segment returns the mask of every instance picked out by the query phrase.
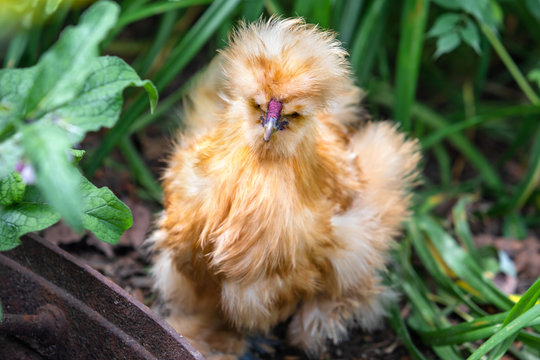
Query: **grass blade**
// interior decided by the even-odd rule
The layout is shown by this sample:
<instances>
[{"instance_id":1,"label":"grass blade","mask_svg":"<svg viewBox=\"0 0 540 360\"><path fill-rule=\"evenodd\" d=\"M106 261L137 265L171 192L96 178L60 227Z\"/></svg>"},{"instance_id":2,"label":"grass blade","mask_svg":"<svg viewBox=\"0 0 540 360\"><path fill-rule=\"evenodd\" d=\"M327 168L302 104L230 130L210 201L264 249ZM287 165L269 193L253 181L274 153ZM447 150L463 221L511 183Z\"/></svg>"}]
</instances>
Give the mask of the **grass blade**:
<instances>
[{"instance_id":1,"label":"grass blade","mask_svg":"<svg viewBox=\"0 0 540 360\"><path fill-rule=\"evenodd\" d=\"M467 217L466 206L474 200L469 196L465 196L459 200L452 210L453 220L454 224L455 232L457 236L461 241L469 253L476 262L478 264L482 264L481 258L474 243L473 237L468 223Z\"/></svg>"},{"instance_id":2,"label":"grass blade","mask_svg":"<svg viewBox=\"0 0 540 360\"><path fill-rule=\"evenodd\" d=\"M389 4L389 0L379 0L373 2L362 19L361 24L356 32L355 39L351 47L350 54L350 59L352 66L356 73L359 85L365 85L370 74L377 51L382 44L382 35L388 13Z\"/></svg>"},{"instance_id":3,"label":"grass blade","mask_svg":"<svg viewBox=\"0 0 540 360\"><path fill-rule=\"evenodd\" d=\"M427 216L417 216L419 227L428 237L448 266L457 276L468 284L473 289L480 293L483 298L503 310L508 310L513 306L513 302L495 287L492 282L484 277L482 269L480 267L468 253L458 246L457 242L434 221Z\"/></svg>"},{"instance_id":4,"label":"grass blade","mask_svg":"<svg viewBox=\"0 0 540 360\"><path fill-rule=\"evenodd\" d=\"M478 150L460 133L456 133L448 135L448 140L468 159L471 164L480 174L488 186L495 191L500 191L503 185L497 173L493 168L489 161L484 157L482 153ZM417 103L412 106L411 111L412 115L433 129L441 130L449 126L446 119L434 111L423 105ZM392 91L388 86L382 86L379 84L370 89L369 98L371 101L391 108L395 103L395 96Z\"/></svg>"},{"instance_id":5,"label":"grass blade","mask_svg":"<svg viewBox=\"0 0 540 360\"><path fill-rule=\"evenodd\" d=\"M132 174L138 183L146 189L151 197L157 202L162 203L163 197L160 185L157 182L146 166L144 162L130 140L126 136L119 142L119 147L123 154L130 168Z\"/></svg>"},{"instance_id":6,"label":"grass blade","mask_svg":"<svg viewBox=\"0 0 540 360\"><path fill-rule=\"evenodd\" d=\"M538 279L527 291L521 298L513 307L505 318L502 324L503 328L516 319L521 315L533 307L539 298L540 296L540 279ZM514 336L510 336L498 345L489 356L489 360L498 359L502 356L511 345L515 338L515 334Z\"/></svg>"},{"instance_id":7,"label":"grass blade","mask_svg":"<svg viewBox=\"0 0 540 360\"><path fill-rule=\"evenodd\" d=\"M198 5L205 5L211 2L213 0L180 0L178 1L170 1L154 2L142 8L137 8L136 10L127 12L121 15L115 27L115 32L126 27L128 25L132 23L146 18L182 8Z\"/></svg>"},{"instance_id":8,"label":"grass blade","mask_svg":"<svg viewBox=\"0 0 540 360\"><path fill-rule=\"evenodd\" d=\"M20 30L11 40L4 59L4 68L16 68L27 46L29 38L29 32L26 30Z\"/></svg>"},{"instance_id":9,"label":"grass blade","mask_svg":"<svg viewBox=\"0 0 540 360\"><path fill-rule=\"evenodd\" d=\"M138 73L142 76L145 76L160 52L164 47L170 35L175 23L177 16L177 12L171 11L164 14L160 20L160 24L155 37L149 50L145 52L145 56L139 66L135 68Z\"/></svg>"},{"instance_id":10,"label":"grass blade","mask_svg":"<svg viewBox=\"0 0 540 360\"><path fill-rule=\"evenodd\" d=\"M249 21L253 21L260 17L263 12L264 8L264 0L246 0L243 5L242 17L246 20Z\"/></svg>"},{"instance_id":11,"label":"grass blade","mask_svg":"<svg viewBox=\"0 0 540 360\"><path fill-rule=\"evenodd\" d=\"M493 48L497 53L502 61L505 65L518 85L529 100L532 104L536 105L540 104L540 99L531 87L513 60L504 47L501 42L489 26L484 23L480 23L480 27L482 31L489 41Z\"/></svg>"},{"instance_id":12,"label":"grass blade","mask_svg":"<svg viewBox=\"0 0 540 360\"><path fill-rule=\"evenodd\" d=\"M429 0L406 0L404 6L402 13L402 18L396 70L396 100L394 112L395 120L401 123L404 131L410 131L411 127L411 110L415 96L423 41L429 6Z\"/></svg>"},{"instance_id":13,"label":"grass blade","mask_svg":"<svg viewBox=\"0 0 540 360\"><path fill-rule=\"evenodd\" d=\"M514 116L523 116L536 115L540 114L540 107L536 106L529 106L517 105L519 106L505 107L491 111L487 113L478 115L457 123L451 124L427 136L421 140L423 149L427 149L453 134L458 133L464 130L481 125L490 121L502 119Z\"/></svg>"},{"instance_id":14,"label":"grass blade","mask_svg":"<svg viewBox=\"0 0 540 360\"><path fill-rule=\"evenodd\" d=\"M519 184L518 189L511 200L510 211L521 209L534 190L537 189L540 182L540 126L538 126L532 144L533 144L530 155L529 166L527 171L521 183Z\"/></svg>"},{"instance_id":15,"label":"grass blade","mask_svg":"<svg viewBox=\"0 0 540 360\"><path fill-rule=\"evenodd\" d=\"M393 303L390 308L390 315L389 320L392 327L407 349L414 359L419 360L427 360L417 347L413 343L406 325L401 316L397 303Z\"/></svg>"},{"instance_id":16,"label":"grass blade","mask_svg":"<svg viewBox=\"0 0 540 360\"><path fill-rule=\"evenodd\" d=\"M364 3L364 0L346 0L344 2L342 14L339 25L336 24L335 26L339 33L339 38L345 46L349 47L356 25L361 14L362 7Z\"/></svg>"},{"instance_id":17,"label":"grass blade","mask_svg":"<svg viewBox=\"0 0 540 360\"><path fill-rule=\"evenodd\" d=\"M472 354L466 360L479 360L486 354L500 344L506 339L514 335L523 328L531 325L535 319L537 319L540 315L540 305L536 305L519 316L491 337L484 343ZM502 350L508 349L506 348Z\"/></svg>"}]
</instances>

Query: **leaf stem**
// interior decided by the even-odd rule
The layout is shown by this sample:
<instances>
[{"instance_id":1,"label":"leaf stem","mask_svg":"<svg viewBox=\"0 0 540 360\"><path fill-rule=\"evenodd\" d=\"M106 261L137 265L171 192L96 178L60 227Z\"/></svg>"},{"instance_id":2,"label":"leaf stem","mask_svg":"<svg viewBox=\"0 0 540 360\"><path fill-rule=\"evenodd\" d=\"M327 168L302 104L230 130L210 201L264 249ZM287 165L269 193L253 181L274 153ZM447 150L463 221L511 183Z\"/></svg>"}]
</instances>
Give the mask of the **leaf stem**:
<instances>
[{"instance_id":1,"label":"leaf stem","mask_svg":"<svg viewBox=\"0 0 540 360\"><path fill-rule=\"evenodd\" d=\"M488 25L484 23L480 23L481 29L498 55L509 71L518 85L527 97L531 103L536 105L540 104L540 99L531 87L513 60L504 47L501 42Z\"/></svg>"}]
</instances>

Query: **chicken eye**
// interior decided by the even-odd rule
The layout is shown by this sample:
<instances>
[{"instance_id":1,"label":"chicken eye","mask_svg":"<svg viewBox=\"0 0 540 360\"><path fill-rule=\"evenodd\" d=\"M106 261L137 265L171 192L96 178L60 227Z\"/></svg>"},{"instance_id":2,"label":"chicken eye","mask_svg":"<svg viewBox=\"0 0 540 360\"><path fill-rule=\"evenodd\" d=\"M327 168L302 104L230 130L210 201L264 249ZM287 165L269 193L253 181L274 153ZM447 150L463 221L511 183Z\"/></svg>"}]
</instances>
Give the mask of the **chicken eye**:
<instances>
[{"instance_id":1,"label":"chicken eye","mask_svg":"<svg viewBox=\"0 0 540 360\"><path fill-rule=\"evenodd\" d=\"M285 116L285 117L290 118L297 118L301 115L297 112L293 112L293 113L286 115Z\"/></svg>"},{"instance_id":2,"label":"chicken eye","mask_svg":"<svg viewBox=\"0 0 540 360\"><path fill-rule=\"evenodd\" d=\"M262 111L262 109L261 105L256 102L255 100L251 100L250 102L252 107L261 111Z\"/></svg>"}]
</instances>

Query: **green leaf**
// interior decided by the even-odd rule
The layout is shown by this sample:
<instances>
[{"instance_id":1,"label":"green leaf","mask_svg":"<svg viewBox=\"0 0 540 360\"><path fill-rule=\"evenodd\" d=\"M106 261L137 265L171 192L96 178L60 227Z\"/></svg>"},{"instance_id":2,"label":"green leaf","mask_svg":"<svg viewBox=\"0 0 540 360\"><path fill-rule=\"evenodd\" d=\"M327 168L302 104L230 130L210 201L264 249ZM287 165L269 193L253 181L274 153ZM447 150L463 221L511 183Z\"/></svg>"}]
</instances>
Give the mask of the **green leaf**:
<instances>
[{"instance_id":1,"label":"green leaf","mask_svg":"<svg viewBox=\"0 0 540 360\"><path fill-rule=\"evenodd\" d=\"M460 37L457 32L453 32L442 35L438 38L437 43L437 48L433 58L437 58L446 53L450 52L459 46L461 41Z\"/></svg>"},{"instance_id":2,"label":"green leaf","mask_svg":"<svg viewBox=\"0 0 540 360\"><path fill-rule=\"evenodd\" d=\"M78 164L83 157L86 151L85 150L71 149L71 154L75 163Z\"/></svg>"},{"instance_id":3,"label":"green leaf","mask_svg":"<svg viewBox=\"0 0 540 360\"><path fill-rule=\"evenodd\" d=\"M36 67L24 69L6 69L0 70L0 133L4 132L8 125L14 126L18 123L22 123L26 106L26 102L30 92L33 88L38 71Z\"/></svg>"},{"instance_id":4,"label":"green leaf","mask_svg":"<svg viewBox=\"0 0 540 360\"><path fill-rule=\"evenodd\" d=\"M437 18L432 28L428 31L427 36L432 37L437 37L452 31L455 31L459 22L461 21L462 17L460 14L452 13L444 14Z\"/></svg>"},{"instance_id":5,"label":"green leaf","mask_svg":"<svg viewBox=\"0 0 540 360\"><path fill-rule=\"evenodd\" d=\"M123 60L113 57L98 57L98 46L117 19L119 6L113 2L103 1L94 5L84 13L78 25L65 30L56 44L45 53L35 67L24 69L9 69L0 71L0 137L6 138L0 145L0 160L0 178L12 172L17 162L29 160L36 170L36 184L49 204L60 213L69 225L80 231L83 226L83 200L79 192L80 175L72 162L73 154L71 150L73 144L82 140L86 132L96 130L103 126L111 127L117 120L122 108L122 91L129 86L143 87L149 96L152 112L157 102L157 90L150 81L141 79ZM4 226L6 232L11 230ZM114 233L112 239L118 237Z\"/></svg>"},{"instance_id":6,"label":"green leaf","mask_svg":"<svg viewBox=\"0 0 540 360\"><path fill-rule=\"evenodd\" d=\"M479 32L477 27L474 22L469 19L465 19L465 27L460 28L460 34L462 39L470 46L474 49L477 54L480 54L481 50L480 49L480 41Z\"/></svg>"},{"instance_id":7,"label":"green leaf","mask_svg":"<svg viewBox=\"0 0 540 360\"><path fill-rule=\"evenodd\" d=\"M43 120L57 125L69 133L70 139L73 143L81 141L87 131L97 131L101 126L110 127L117 121L122 109L122 91L126 88L132 86L143 87L149 96L152 113L156 105L158 97L157 88L148 80L141 80L135 71L120 58L106 56L97 58L90 66L90 73L81 92L75 99L44 116Z\"/></svg>"},{"instance_id":8,"label":"green leaf","mask_svg":"<svg viewBox=\"0 0 540 360\"><path fill-rule=\"evenodd\" d=\"M17 172L12 172L12 173L0 179L0 205L6 206L18 202L22 200L25 190L26 186L22 179L21 175Z\"/></svg>"},{"instance_id":9,"label":"green leaf","mask_svg":"<svg viewBox=\"0 0 540 360\"><path fill-rule=\"evenodd\" d=\"M83 200L82 205L84 213L83 218L83 224L85 228L93 232L98 239L110 243L117 243L124 231L131 227L133 221L130 209L124 204L106 187L101 188L97 188L85 178L81 177L81 185L80 190Z\"/></svg>"},{"instance_id":10,"label":"green leaf","mask_svg":"<svg viewBox=\"0 0 540 360\"><path fill-rule=\"evenodd\" d=\"M36 187L31 185L26 187L25 193L21 202L8 206L4 206L0 205L0 251L5 251L13 248L20 244L19 237L29 232L41 230L50 226L57 222L61 217L51 206L47 204L44 198Z\"/></svg>"},{"instance_id":11,"label":"green leaf","mask_svg":"<svg viewBox=\"0 0 540 360\"><path fill-rule=\"evenodd\" d=\"M92 6L82 15L78 25L64 30L60 38L53 47L43 55L37 65L32 88L25 102L26 107L23 116L33 118L37 118L49 111L74 99L81 91L89 75L93 70L93 63L98 54L98 46L115 23L119 12L119 6L115 3L107 1L101 1Z\"/></svg>"},{"instance_id":12,"label":"green leaf","mask_svg":"<svg viewBox=\"0 0 540 360\"><path fill-rule=\"evenodd\" d=\"M0 143L0 178L8 175L15 170L16 165L23 155L23 150L21 144L21 133L17 133Z\"/></svg>"},{"instance_id":13,"label":"green leaf","mask_svg":"<svg viewBox=\"0 0 540 360\"><path fill-rule=\"evenodd\" d=\"M25 152L30 159L36 170L36 184L42 192L49 203L63 216L67 223L78 231L82 229L81 215L82 211L81 203L82 199L78 191L79 183L79 173L69 159L71 143L64 131L54 125L43 122L39 122L21 127L22 142Z\"/></svg>"}]
</instances>

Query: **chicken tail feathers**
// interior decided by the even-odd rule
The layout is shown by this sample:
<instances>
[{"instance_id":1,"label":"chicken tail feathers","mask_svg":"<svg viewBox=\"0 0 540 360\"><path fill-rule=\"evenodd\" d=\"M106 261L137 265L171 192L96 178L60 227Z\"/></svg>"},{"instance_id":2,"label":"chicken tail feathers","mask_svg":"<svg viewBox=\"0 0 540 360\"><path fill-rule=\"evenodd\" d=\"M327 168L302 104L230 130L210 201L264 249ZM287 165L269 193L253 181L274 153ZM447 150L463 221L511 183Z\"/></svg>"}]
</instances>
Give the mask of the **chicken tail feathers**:
<instances>
[{"instance_id":1,"label":"chicken tail feathers","mask_svg":"<svg viewBox=\"0 0 540 360\"><path fill-rule=\"evenodd\" d=\"M404 133L398 131L398 126L388 122L368 122L360 131L356 133L351 142L352 151L357 155L357 163L361 172L361 177L364 184L363 200L379 209L379 215L383 223L395 229L399 228L400 223L407 217L410 197L410 188L418 183L418 165L421 159L418 141L407 139Z\"/></svg>"}]
</instances>

